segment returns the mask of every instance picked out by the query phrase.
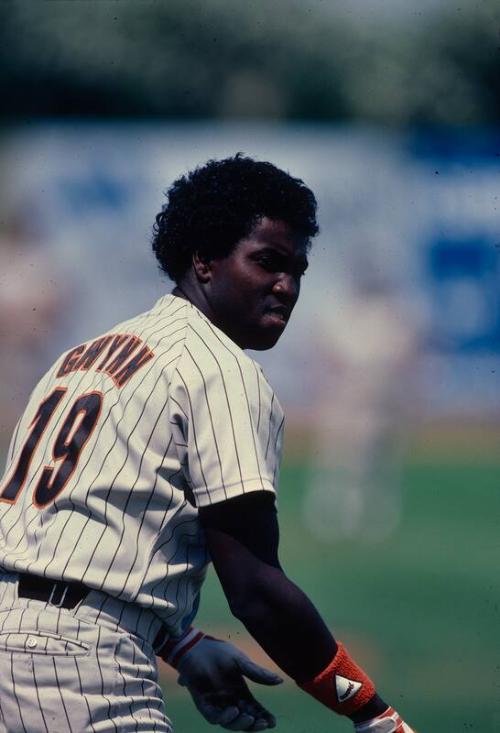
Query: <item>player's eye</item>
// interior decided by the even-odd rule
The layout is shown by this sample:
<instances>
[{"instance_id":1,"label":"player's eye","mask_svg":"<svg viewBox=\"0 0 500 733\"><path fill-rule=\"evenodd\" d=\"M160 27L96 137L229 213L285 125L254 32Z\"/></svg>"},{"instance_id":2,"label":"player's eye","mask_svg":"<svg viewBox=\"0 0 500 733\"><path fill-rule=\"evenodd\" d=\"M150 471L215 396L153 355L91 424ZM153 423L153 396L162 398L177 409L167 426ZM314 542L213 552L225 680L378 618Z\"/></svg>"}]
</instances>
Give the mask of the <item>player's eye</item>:
<instances>
[{"instance_id":1,"label":"player's eye","mask_svg":"<svg viewBox=\"0 0 500 733\"><path fill-rule=\"evenodd\" d=\"M263 253L257 258L257 262L266 270L270 272L281 272L285 270L285 264L282 258L276 255Z\"/></svg>"},{"instance_id":2,"label":"player's eye","mask_svg":"<svg viewBox=\"0 0 500 733\"><path fill-rule=\"evenodd\" d=\"M305 273L308 267L307 258L297 260L293 258L288 258L276 252L269 252L265 251L258 254L256 258L257 263L265 270L272 273L286 273L291 275L296 279L300 279Z\"/></svg>"}]
</instances>

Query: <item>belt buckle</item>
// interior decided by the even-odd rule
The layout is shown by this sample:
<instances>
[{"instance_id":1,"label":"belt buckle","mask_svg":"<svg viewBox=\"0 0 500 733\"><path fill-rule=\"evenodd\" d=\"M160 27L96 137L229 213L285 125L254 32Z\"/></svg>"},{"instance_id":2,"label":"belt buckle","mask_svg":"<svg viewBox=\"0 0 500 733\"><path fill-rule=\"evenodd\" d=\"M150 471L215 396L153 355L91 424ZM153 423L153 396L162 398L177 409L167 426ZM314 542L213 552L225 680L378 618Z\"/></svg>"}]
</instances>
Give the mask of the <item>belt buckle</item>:
<instances>
[{"instance_id":1,"label":"belt buckle","mask_svg":"<svg viewBox=\"0 0 500 733\"><path fill-rule=\"evenodd\" d=\"M64 584L64 588L61 592L61 596L59 600L54 600L54 596L56 595L58 588L59 583L54 583L48 600L49 604L55 607L61 608L63 604L67 594L69 588L69 584Z\"/></svg>"}]
</instances>

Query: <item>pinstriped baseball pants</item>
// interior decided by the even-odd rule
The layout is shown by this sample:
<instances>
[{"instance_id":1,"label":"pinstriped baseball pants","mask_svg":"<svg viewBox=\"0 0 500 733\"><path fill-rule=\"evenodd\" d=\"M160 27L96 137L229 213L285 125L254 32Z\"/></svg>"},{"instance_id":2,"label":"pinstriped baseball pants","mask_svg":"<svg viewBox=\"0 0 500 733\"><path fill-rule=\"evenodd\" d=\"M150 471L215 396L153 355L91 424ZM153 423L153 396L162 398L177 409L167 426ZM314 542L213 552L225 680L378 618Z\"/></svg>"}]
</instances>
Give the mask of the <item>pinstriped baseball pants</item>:
<instances>
[{"instance_id":1,"label":"pinstriped baseball pants","mask_svg":"<svg viewBox=\"0 0 500 733\"><path fill-rule=\"evenodd\" d=\"M162 693L158 683L156 659L151 643L160 627L160 620L149 611L117 600L94 590L73 609L62 609L40 601L17 597L17 574L0 572L0 733L126 733L130 731L172 733L171 723L165 715Z\"/></svg>"}]
</instances>

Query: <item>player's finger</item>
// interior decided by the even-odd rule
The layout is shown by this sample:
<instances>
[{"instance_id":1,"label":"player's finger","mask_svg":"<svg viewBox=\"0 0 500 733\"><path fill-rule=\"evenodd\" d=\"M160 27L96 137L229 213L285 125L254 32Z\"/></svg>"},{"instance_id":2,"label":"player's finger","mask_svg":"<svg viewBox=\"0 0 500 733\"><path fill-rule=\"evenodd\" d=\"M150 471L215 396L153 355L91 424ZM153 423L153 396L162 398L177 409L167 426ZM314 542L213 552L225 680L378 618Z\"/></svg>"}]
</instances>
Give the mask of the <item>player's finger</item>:
<instances>
[{"instance_id":1,"label":"player's finger","mask_svg":"<svg viewBox=\"0 0 500 733\"><path fill-rule=\"evenodd\" d=\"M254 717L256 722L261 721L259 724L260 726L264 720L266 723L267 727L274 727L276 723L274 716L257 700L252 695L248 690L248 694L240 699L239 706L241 710Z\"/></svg>"},{"instance_id":2,"label":"player's finger","mask_svg":"<svg viewBox=\"0 0 500 733\"><path fill-rule=\"evenodd\" d=\"M275 726L275 719L252 695L245 683L238 694L226 692L211 693L208 695L192 696L201 714L210 722L219 724L228 729L256 731L264 730ZM253 720L252 725L247 718L237 718L241 715L250 716Z\"/></svg>"},{"instance_id":3,"label":"player's finger","mask_svg":"<svg viewBox=\"0 0 500 733\"><path fill-rule=\"evenodd\" d=\"M261 710L255 715L255 722L253 726L249 729L251 732L264 730L268 728L274 728L276 725L276 720L273 715L263 708L261 706Z\"/></svg>"},{"instance_id":4,"label":"player's finger","mask_svg":"<svg viewBox=\"0 0 500 733\"><path fill-rule=\"evenodd\" d=\"M270 720L262 718L258 718L255 722L253 726L248 730L252 733L257 733L258 731L262 731L271 728L275 728L275 720L270 721Z\"/></svg>"},{"instance_id":5,"label":"player's finger","mask_svg":"<svg viewBox=\"0 0 500 733\"><path fill-rule=\"evenodd\" d=\"M231 710L227 710L217 714L214 718L206 718L208 722L219 725L227 730L238 731L248 731L254 733L275 727L275 722L267 719L261 718L256 719L247 713L241 713L236 709L236 715L233 707Z\"/></svg>"},{"instance_id":6,"label":"player's finger","mask_svg":"<svg viewBox=\"0 0 500 733\"><path fill-rule=\"evenodd\" d=\"M240 714L240 709L236 706L232 706L220 711L219 718L217 721L218 724L222 726L226 726L232 723L237 719Z\"/></svg>"},{"instance_id":7,"label":"player's finger","mask_svg":"<svg viewBox=\"0 0 500 733\"><path fill-rule=\"evenodd\" d=\"M249 710L241 711L237 706L231 706L222 710L216 706L210 705L198 705L198 709L209 723L217 724L227 729L244 730L254 733L275 727L276 722L273 716L263 709L254 715ZM243 718L243 714L252 717L255 722L249 727L240 727L246 724L246 718ZM238 721L238 718L241 714L242 716Z\"/></svg>"},{"instance_id":8,"label":"player's finger","mask_svg":"<svg viewBox=\"0 0 500 733\"><path fill-rule=\"evenodd\" d=\"M239 716L235 720L230 723L224 725L223 727L228 730L235 731L247 731L251 730L255 722L255 717L248 713L244 712L240 712Z\"/></svg>"},{"instance_id":9,"label":"player's finger","mask_svg":"<svg viewBox=\"0 0 500 733\"><path fill-rule=\"evenodd\" d=\"M241 672L249 679L255 682L266 685L276 685L283 682L283 678L271 671L255 663L247 657L242 654L238 659L238 666Z\"/></svg>"},{"instance_id":10,"label":"player's finger","mask_svg":"<svg viewBox=\"0 0 500 733\"><path fill-rule=\"evenodd\" d=\"M270 728L274 728L276 724L274 716L270 713L256 700L252 697L248 698L242 698L238 700L238 704L241 714L240 718L235 719L230 726L227 726L228 729L237 730L242 730L254 732L261 731ZM254 720L250 723L249 718Z\"/></svg>"},{"instance_id":11,"label":"player's finger","mask_svg":"<svg viewBox=\"0 0 500 733\"><path fill-rule=\"evenodd\" d=\"M236 719L240 714L240 708L236 705L232 705L225 707L207 702L208 701L197 699L196 704L199 711L209 723L214 724L225 725L230 723Z\"/></svg>"}]
</instances>

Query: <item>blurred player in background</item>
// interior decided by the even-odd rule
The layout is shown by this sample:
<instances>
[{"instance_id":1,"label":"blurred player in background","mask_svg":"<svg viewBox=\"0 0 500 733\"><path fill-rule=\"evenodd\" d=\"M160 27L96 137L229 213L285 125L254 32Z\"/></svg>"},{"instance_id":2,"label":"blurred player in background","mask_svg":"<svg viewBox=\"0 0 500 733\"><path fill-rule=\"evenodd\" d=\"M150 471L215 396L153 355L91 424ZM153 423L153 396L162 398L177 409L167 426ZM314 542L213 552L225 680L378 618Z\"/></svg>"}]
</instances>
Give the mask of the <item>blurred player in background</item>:
<instances>
[{"instance_id":1,"label":"blurred player in background","mask_svg":"<svg viewBox=\"0 0 500 733\"><path fill-rule=\"evenodd\" d=\"M405 442L416 400L415 375L419 349L419 326L415 317L401 300L388 277L377 269L369 254L353 257L349 291L329 307L324 299L328 316L316 323L316 343L321 355L322 373L318 375L314 458L303 506L305 522L314 534L325 542L332 542L340 538L357 536L366 541L378 541L388 536L396 527L400 519L401 499L400 473Z\"/></svg>"},{"instance_id":2,"label":"blurred player in background","mask_svg":"<svg viewBox=\"0 0 500 733\"><path fill-rule=\"evenodd\" d=\"M171 731L157 679L155 652L180 671L179 682L187 687L204 717L230 730L260 731L275 726L274 717L252 696L243 678L274 685L281 679L253 663L231 644L209 638L192 626L208 561L212 561L232 611L266 652L300 687L339 714L350 717L358 733L413 733L378 693L369 677L331 633L308 598L285 574L278 557L279 531L275 505L284 421L281 407L259 366L242 351L271 349L283 333L298 297L310 242L317 232L315 197L303 183L271 165L240 156L211 162L173 183L157 221L153 247L161 267L177 285L151 309L64 353L36 386L14 433L0 490L0 662L0 712L6 731Z\"/></svg>"}]
</instances>

